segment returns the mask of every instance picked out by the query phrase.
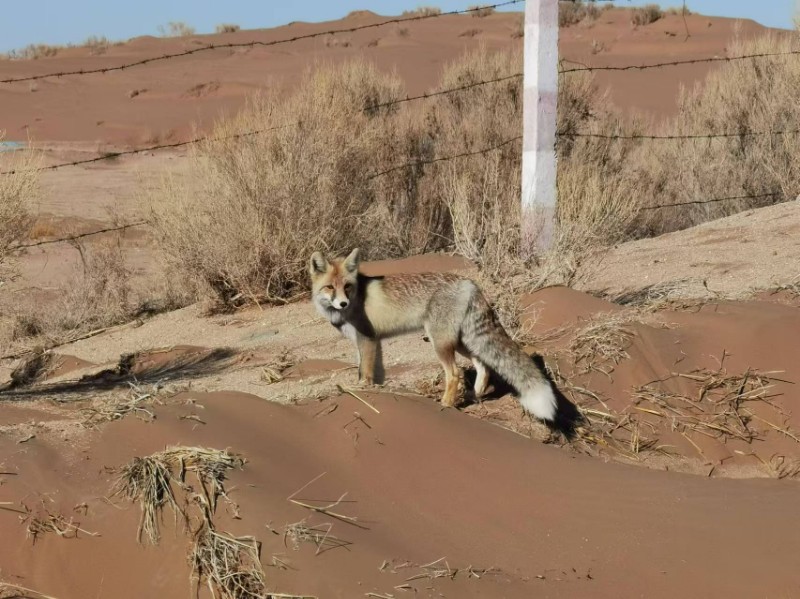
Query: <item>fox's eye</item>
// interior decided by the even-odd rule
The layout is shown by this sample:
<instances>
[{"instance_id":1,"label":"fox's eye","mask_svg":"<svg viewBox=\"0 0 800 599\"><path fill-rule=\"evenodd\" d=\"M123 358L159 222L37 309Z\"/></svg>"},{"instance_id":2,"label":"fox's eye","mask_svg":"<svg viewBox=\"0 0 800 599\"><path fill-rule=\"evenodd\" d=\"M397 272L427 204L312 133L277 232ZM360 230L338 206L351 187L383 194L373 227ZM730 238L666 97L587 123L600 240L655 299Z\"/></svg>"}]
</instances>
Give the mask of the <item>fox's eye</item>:
<instances>
[{"instance_id":1,"label":"fox's eye","mask_svg":"<svg viewBox=\"0 0 800 599\"><path fill-rule=\"evenodd\" d=\"M348 283L344 286L344 290L347 295L349 295L353 288L353 285Z\"/></svg>"},{"instance_id":2,"label":"fox's eye","mask_svg":"<svg viewBox=\"0 0 800 599\"><path fill-rule=\"evenodd\" d=\"M329 291L332 292L334 291L334 287L331 285L327 285L323 287L324 292L325 291Z\"/></svg>"}]
</instances>

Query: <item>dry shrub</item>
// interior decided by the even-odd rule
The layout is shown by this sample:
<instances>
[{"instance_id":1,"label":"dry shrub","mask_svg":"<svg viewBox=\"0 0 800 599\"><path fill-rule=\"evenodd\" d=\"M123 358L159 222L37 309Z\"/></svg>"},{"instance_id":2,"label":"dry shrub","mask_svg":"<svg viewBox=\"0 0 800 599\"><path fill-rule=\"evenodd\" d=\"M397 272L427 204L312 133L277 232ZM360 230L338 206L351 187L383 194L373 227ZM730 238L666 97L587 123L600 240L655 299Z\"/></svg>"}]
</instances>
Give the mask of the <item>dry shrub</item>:
<instances>
[{"instance_id":1,"label":"dry shrub","mask_svg":"<svg viewBox=\"0 0 800 599\"><path fill-rule=\"evenodd\" d=\"M2 268L13 248L22 241L28 239L34 223L32 212L39 197L39 178L37 169L40 165L41 155L33 150L24 150L4 153L1 163L4 171L13 171L13 174L0 175L0 268ZM3 138L2 131L0 131L0 142Z\"/></svg>"},{"instance_id":2,"label":"dry shrub","mask_svg":"<svg viewBox=\"0 0 800 599\"><path fill-rule=\"evenodd\" d=\"M631 22L633 26L645 26L655 22L662 18L664 14L658 4L648 4L644 6L631 9Z\"/></svg>"},{"instance_id":3,"label":"dry shrub","mask_svg":"<svg viewBox=\"0 0 800 599\"><path fill-rule=\"evenodd\" d=\"M478 18L487 17L495 13L495 9L493 6L485 5L469 5L468 10L474 11L470 13L474 17Z\"/></svg>"},{"instance_id":4,"label":"dry shrub","mask_svg":"<svg viewBox=\"0 0 800 599\"><path fill-rule=\"evenodd\" d=\"M104 36L90 36L84 41L83 46L87 47L92 55L99 55L103 54L107 51L110 44L109 40Z\"/></svg>"},{"instance_id":5,"label":"dry shrub","mask_svg":"<svg viewBox=\"0 0 800 599\"><path fill-rule=\"evenodd\" d=\"M664 15L677 16L681 16L685 15L688 16L693 14L689 8L685 6L679 7L670 7L664 10Z\"/></svg>"},{"instance_id":6,"label":"dry shrub","mask_svg":"<svg viewBox=\"0 0 800 599\"><path fill-rule=\"evenodd\" d=\"M429 17L441 15L442 11L439 7L429 6L420 6L415 9L411 11L404 11L402 14L403 17Z\"/></svg>"},{"instance_id":7,"label":"dry shrub","mask_svg":"<svg viewBox=\"0 0 800 599\"><path fill-rule=\"evenodd\" d=\"M132 321L137 318L179 308L195 300L196 296L181 274L165 267L160 276L136 288L130 278L132 274L126 265L123 250L118 240L94 243L90 245L75 244L81 256L81 263L76 269L70 283L59 289L52 302L3 302L0 314L6 322L2 325L4 341L8 344L51 347L95 330Z\"/></svg>"},{"instance_id":8,"label":"dry shrub","mask_svg":"<svg viewBox=\"0 0 800 599\"><path fill-rule=\"evenodd\" d=\"M174 265L210 288L221 302L232 305L241 300L285 301L307 291L306 263L311 252L322 249L337 254L359 244L373 256L395 256L427 248L414 245L415 234L406 225L412 223L421 208L413 203L414 180L422 173L396 171L385 177L370 178L370 174L397 164L415 145L404 136L409 124L394 108L369 108L401 97L401 85L395 77L380 74L375 67L363 61L310 73L294 95L284 102L272 97L260 97L235 119L219 123L211 140L199 145L191 154L193 186L173 177L166 177L151 195L151 210L157 239ZM268 134L233 138L238 132L271 129Z\"/></svg>"},{"instance_id":9,"label":"dry shrub","mask_svg":"<svg viewBox=\"0 0 800 599\"><path fill-rule=\"evenodd\" d=\"M56 56L63 47L44 44L31 44L19 50L12 50L6 54L6 58L13 60L26 60L30 59L34 60Z\"/></svg>"},{"instance_id":10,"label":"dry shrub","mask_svg":"<svg viewBox=\"0 0 800 599\"><path fill-rule=\"evenodd\" d=\"M681 93L678 116L667 124L668 132L678 135L713 133L735 133L735 137L662 142L647 144L639 167L643 183L651 190L648 194L653 205L684 203L740 196L759 196L768 192L775 195L668 208L644 212L637 236L649 236L684 228L745 210L796 199L800 187L800 138L797 134L755 135L751 134L795 129L800 119L800 62L789 56L763 59L735 61L710 74L704 83ZM778 53L800 50L800 40L796 36L771 34L757 40L734 43L729 52L733 56L755 53Z\"/></svg>"},{"instance_id":11,"label":"dry shrub","mask_svg":"<svg viewBox=\"0 0 800 599\"><path fill-rule=\"evenodd\" d=\"M164 37L182 37L195 35L196 31L195 29L184 22L172 21L165 26L162 25L158 27L159 33Z\"/></svg>"},{"instance_id":12,"label":"dry shrub","mask_svg":"<svg viewBox=\"0 0 800 599\"><path fill-rule=\"evenodd\" d=\"M581 0L572 0L568 1L563 1L559 2L559 27L568 27L586 21L593 21L599 16L600 11L594 2L584 2Z\"/></svg>"},{"instance_id":13,"label":"dry shrub","mask_svg":"<svg viewBox=\"0 0 800 599\"><path fill-rule=\"evenodd\" d=\"M216 34L229 33L234 33L240 31L240 26L237 24L224 23L216 25L215 30Z\"/></svg>"}]
</instances>

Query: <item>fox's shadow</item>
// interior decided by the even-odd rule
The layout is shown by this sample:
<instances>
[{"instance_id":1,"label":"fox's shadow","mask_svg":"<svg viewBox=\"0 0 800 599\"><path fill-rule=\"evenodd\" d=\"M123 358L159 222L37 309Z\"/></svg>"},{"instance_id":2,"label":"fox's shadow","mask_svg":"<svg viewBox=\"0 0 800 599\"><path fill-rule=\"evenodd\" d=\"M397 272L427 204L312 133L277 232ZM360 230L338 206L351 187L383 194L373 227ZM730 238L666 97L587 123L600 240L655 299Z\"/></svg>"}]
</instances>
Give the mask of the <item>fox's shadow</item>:
<instances>
[{"instance_id":1,"label":"fox's shadow","mask_svg":"<svg viewBox=\"0 0 800 599\"><path fill-rule=\"evenodd\" d=\"M557 402L557 411L555 420L552 424L548 423L551 429L562 433L567 439L572 440L576 434L576 427L582 422L582 417L577 407L559 390L545 366L543 358L539 355L535 355L530 358L544 374L551 383ZM478 400L472 391L476 376L476 370L471 367L464 370L464 382L466 391L462 407L498 399L509 394L516 396L515 390L501 377L496 373L490 370L490 385L491 391Z\"/></svg>"}]
</instances>

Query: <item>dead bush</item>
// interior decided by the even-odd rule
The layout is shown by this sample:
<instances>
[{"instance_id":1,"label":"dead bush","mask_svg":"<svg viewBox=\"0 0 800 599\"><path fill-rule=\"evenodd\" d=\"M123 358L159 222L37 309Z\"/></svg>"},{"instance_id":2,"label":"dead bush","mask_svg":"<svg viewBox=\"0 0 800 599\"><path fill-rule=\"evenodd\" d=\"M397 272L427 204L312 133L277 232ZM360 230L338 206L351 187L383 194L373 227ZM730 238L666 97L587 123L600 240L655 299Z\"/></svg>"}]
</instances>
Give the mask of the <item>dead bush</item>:
<instances>
[{"instance_id":1,"label":"dead bush","mask_svg":"<svg viewBox=\"0 0 800 599\"><path fill-rule=\"evenodd\" d=\"M171 21L166 26L162 25L157 28L162 37L183 37L195 35L196 31L194 28L184 22L176 21Z\"/></svg>"},{"instance_id":2,"label":"dead bush","mask_svg":"<svg viewBox=\"0 0 800 599\"><path fill-rule=\"evenodd\" d=\"M0 269L4 269L7 260L14 246L29 238L34 222L32 212L38 200L39 190L38 184L39 178L37 169L40 165L41 154L29 149L4 153L0 162L4 171L13 172L10 174L0 175ZM4 138L0 130L0 142Z\"/></svg>"},{"instance_id":3,"label":"dead bush","mask_svg":"<svg viewBox=\"0 0 800 599\"><path fill-rule=\"evenodd\" d=\"M34 60L56 56L62 48L58 46L43 44L31 44L19 50L12 50L6 54L6 58L13 60Z\"/></svg>"},{"instance_id":4,"label":"dead bush","mask_svg":"<svg viewBox=\"0 0 800 599\"><path fill-rule=\"evenodd\" d=\"M663 14L673 16L693 15L692 11L686 6L682 6L680 7L670 7L665 10Z\"/></svg>"},{"instance_id":5,"label":"dead bush","mask_svg":"<svg viewBox=\"0 0 800 599\"><path fill-rule=\"evenodd\" d=\"M645 26L655 22L662 18L664 15L659 5L655 4L648 4L644 6L631 9L631 24L636 27L641 26Z\"/></svg>"},{"instance_id":6,"label":"dead bush","mask_svg":"<svg viewBox=\"0 0 800 599\"><path fill-rule=\"evenodd\" d=\"M110 44L109 40L104 36L90 36L84 41L83 46L87 47L91 55L100 55L106 53Z\"/></svg>"},{"instance_id":7,"label":"dead bush","mask_svg":"<svg viewBox=\"0 0 800 599\"><path fill-rule=\"evenodd\" d=\"M439 7L429 6L420 6L415 9L411 11L404 11L401 16L406 17L429 17L441 15L442 11Z\"/></svg>"},{"instance_id":8,"label":"dead bush","mask_svg":"<svg viewBox=\"0 0 800 599\"><path fill-rule=\"evenodd\" d=\"M215 30L216 34L230 33L234 33L240 31L240 26L236 24L224 23L216 25Z\"/></svg>"},{"instance_id":9,"label":"dead bush","mask_svg":"<svg viewBox=\"0 0 800 599\"><path fill-rule=\"evenodd\" d=\"M559 27L568 27L586 21L593 21L599 16L600 10L593 1L587 2L580 0L559 1Z\"/></svg>"},{"instance_id":10,"label":"dead bush","mask_svg":"<svg viewBox=\"0 0 800 599\"><path fill-rule=\"evenodd\" d=\"M711 73L703 83L683 92L680 99L678 115L665 125L666 132L678 135L733 133L733 137L647 144L647 153L642 153L639 169L651 205L682 204L687 205L644 212L636 236L657 235L749 209L796 199L800 186L800 136L792 134L780 135L781 131L795 128L800 119L800 63L787 56L764 60L734 61ZM757 40L733 43L729 52L733 56L755 53L780 53L800 50L800 39L794 36L771 34ZM752 196L733 200L694 204L690 203L739 196Z\"/></svg>"}]
</instances>

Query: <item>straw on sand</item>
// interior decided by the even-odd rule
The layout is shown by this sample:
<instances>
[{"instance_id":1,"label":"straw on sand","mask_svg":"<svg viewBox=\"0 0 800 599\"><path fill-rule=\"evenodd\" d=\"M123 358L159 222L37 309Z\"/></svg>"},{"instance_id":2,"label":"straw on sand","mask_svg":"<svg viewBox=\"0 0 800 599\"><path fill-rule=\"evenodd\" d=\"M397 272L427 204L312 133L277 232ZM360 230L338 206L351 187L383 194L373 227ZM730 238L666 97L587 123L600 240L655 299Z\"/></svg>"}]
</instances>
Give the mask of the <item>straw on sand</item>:
<instances>
[{"instance_id":1,"label":"straw on sand","mask_svg":"<svg viewBox=\"0 0 800 599\"><path fill-rule=\"evenodd\" d=\"M173 447L143 458L138 457L122 468L112 491L113 495L139 502L142 511L138 533L139 543L144 538L152 544L157 544L160 539L159 521L164 507L172 508L177 523L179 515L188 525L188 516L185 509L178 501L175 494L176 486L187 492L193 491L186 484L187 473L193 472L198 482L200 493L194 493L210 518L216 509L218 497L227 497L224 486L227 470L242 467L245 460L240 456L221 450L193 447Z\"/></svg>"}]
</instances>

